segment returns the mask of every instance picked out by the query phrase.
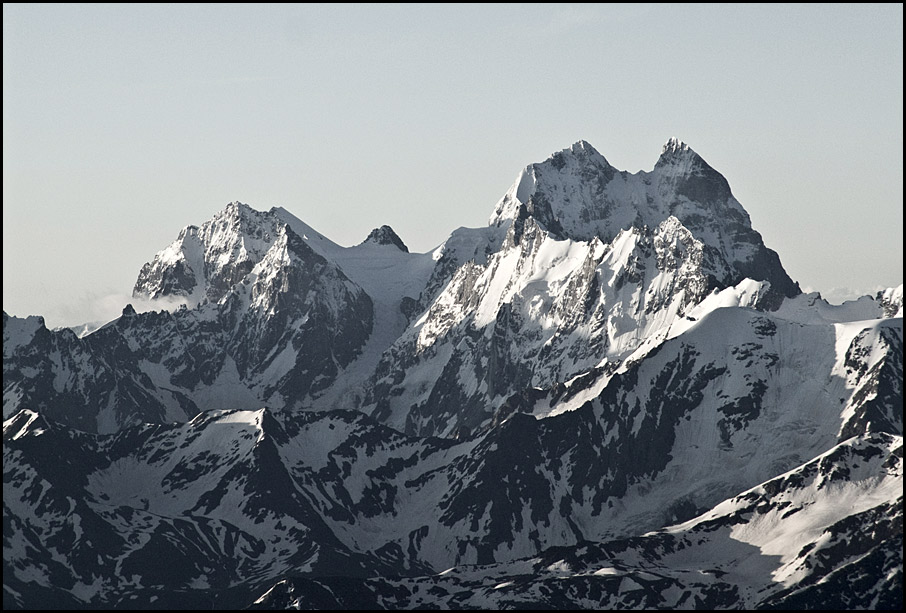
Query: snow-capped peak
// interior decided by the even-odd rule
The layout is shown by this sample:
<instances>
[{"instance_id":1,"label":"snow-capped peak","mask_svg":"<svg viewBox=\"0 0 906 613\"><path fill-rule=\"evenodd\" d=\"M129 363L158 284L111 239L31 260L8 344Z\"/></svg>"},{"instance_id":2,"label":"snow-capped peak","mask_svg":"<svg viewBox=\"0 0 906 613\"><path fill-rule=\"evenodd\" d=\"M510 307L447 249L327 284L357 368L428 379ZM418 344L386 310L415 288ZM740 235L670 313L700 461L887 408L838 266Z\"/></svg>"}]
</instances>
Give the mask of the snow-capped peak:
<instances>
[{"instance_id":1,"label":"snow-capped peak","mask_svg":"<svg viewBox=\"0 0 906 613\"><path fill-rule=\"evenodd\" d=\"M586 158L594 161L598 163L609 167L610 165L601 153L599 153L591 144L584 140L579 140L568 148L563 150L559 154L555 154L550 158L552 159L558 155L566 154L568 152L579 158Z\"/></svg>"},{"instance_id":2,"label":"snow-capped peak","mask_svg":"<svg viewBox=\"0 0 906 613\"><path fill-rule=\"evenodd\" d=\"M715 170L697 153L689 145L672 136L663 147L661 154L655 166L655 170L667 175L676 177L707 176L717 182L726 183L726 179ZM729 185L726 190L729 191Z\"/></svg>"},{"instance_id":3,"label":"snow-capped peak","mask_svg":"<svg viewBox=\"0 0 906 613\"><path fill-rule=\"evenodd\" d=\"M560 172L572 174L590 166L597 169L612 168L604 156L595 149L591 144L584 140L579 140L570 146L553 154L546 160L540 164L534 164L530 167L552 167Z\"/></svg>"},{"instance_id":4,"label":"snow-capped peak","mask_svg":"<svg viewBox=\"0 0 906 613\"><path fill-rule=\"evenodd\" d=\"M569 147L556 152L543 162L528 165L517 177L514 183L497 205L489 220L489 225L502 226L519 216L521 206L549 230L559 234L556 211L552 210L551 204L560 205L562 200L569 200L569 194L583 183L593 181L600 185L610 180L616 172L606 159L588 141L580 140Z\"/></svg>"},{"instance_id":5,"label":"snow-capped peak","mask_svg":"<svg viewBox=\"0 0 906 613\"><path fill-rule=\"evenodd\" d=\"M392 245L404 252L408 253L409 251L407 247L393 229L388 225L383 225L378 228L373 229L362 244L371 243L381 245Z\"/></svg>"},{"instance_id":6,"label":"snow-capped peak","mask_svg":"<svg viewBox=\"0 0 906 613\"><path fill-rule=\"evenodd\" d=\"M688 145L675 137L671 137L665 144L662 149L662 154L669 153L667 152L674 153L680 151L691 151Z\"/></svg>"},{"instance_id":7,"label":"snow-capped peak","mask_svg":"<svg viewBox=\"0 0 906 613\"><path fill-rule=\"evenodd\" d=\"M176 240L143 267L133 291L133 296L153 299L175 297L185 300L190 307L206 299L218 301L259 262L281 232L283 224L274 214L257 211L246 204L234 200L201 226L188 226L182 230Z\"/></svg>"},{"instance_id":8,"label":"snow-capped peak","mask_svg":"<svg viewBox=\"0 0 906 613\"><path fill-rule=\"evenodd\" d=\"M761 281L769 281L773 290L787 296L799 294L798 288L783 270L776 255L765 247L759 234L752 229L748 213L733 196L726 179L685 143L673 137L664 145L661 155L652 171L632 174L614 168L588 142L580 141L554 154L544 162L528 165L498 203L490 219L490 226L502 227L530 216L555 238L587 241L597 237L607 245L622 231L631 227L656 227L671 216L676 217L711 254L706 272L722 287L729 287L748 277Z\"/></svg>"}]
</instances>

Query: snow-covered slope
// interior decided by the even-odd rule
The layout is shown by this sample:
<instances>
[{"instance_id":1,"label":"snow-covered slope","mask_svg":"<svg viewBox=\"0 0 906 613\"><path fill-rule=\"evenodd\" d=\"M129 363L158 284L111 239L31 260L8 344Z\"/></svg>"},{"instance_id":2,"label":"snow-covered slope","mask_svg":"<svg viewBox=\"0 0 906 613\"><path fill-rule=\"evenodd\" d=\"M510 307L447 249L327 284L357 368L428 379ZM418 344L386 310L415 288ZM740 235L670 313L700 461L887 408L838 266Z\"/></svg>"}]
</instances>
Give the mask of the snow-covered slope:
<instances>
[{"instance_id":1,"label":"snow-covered slope","mask_svg":"<svg viewBox=\"0 0 906 613\"><path fill-rule=\"evenodd\" d=\"M280 425L266 410L210 412L180 426L138 426L103 438L68 430L25 410L4 423L4 520L11 527L4 532L4 602L28 603L35 592L65 593L70 602L110 605L141 593L165 598L156 607L174 606L168 591L189 592L189 602L205 602L211 590L225 590L238 582L248 586L285 573L307 572L373 575L394 569L373 554L357 555L340 544L282 466L277 447L286 439Z\"/></svg>"},{"instance_id":2,"label":"snow-covered slope","mask_svg":"<svg viewBox=\"0 0 906 613\"><path fill-rule=\"evenodd\" d=\"M673 216L654 228L629 228L606 245L596 238L587 241L559 240L529 217L512 225L501 249L481 263L472 260L460 267L437 297L384 356L369 384L363 407L384 422L412 433L446 435L488 426L493 414L510 394L532 387L548 387L598 369L610 374L629 356L644 346L648 351L670 335L671 326L678 325L689 311L707 297L708 282L702 270L703 245ZM748 307L774 303L769 283L744 281L736 293Z\"/></svg>"},{"instance_id":3,"label":"snow-covered slope","mask_svg":"<svg viewBox=\"0 0 906 613\"><path fill-rule=\"evenodd\" d=\"M444 287L424 293L411 325L384 356L364 390L362 408L384 422L413 434L458 435L487 427L507 396L531 388L563 383L596 369L611 374L628 356L644 347L647 351L669 336L671 328L713 292L739 286L752 306L772 310L800 291L781 268L777 254L766 248L724 179L685 144L671 139L651 173L630 174L616 170L584 140L523 171L495 209L488 230L496 229L482 249L464 249L470 257L451 269Z\"/></svg>"},{"instance_id":4,"label":"snow-covered slope","mask_svg":"<svg viewBox=\"0 0 906 613\"><path fill-rule=\"evenodd\" d=\"M252 608L331 609L468 608L491 609L526 608L575 609L747 609L759 608L868 609L897 609L902 607L903 554L902 547L902 437L878 434L851 438L818 457L722 503L690 521L636 537L552 548L530 557L499 564L452 567L434 575L399 579L297 578L283 580L262 593Z\"/></svg>"},{"instance_id":5,"label":"snow-covered slope","mask_svg":"<svg viewBox=\"0 0 906 613\"><path fill-rule=\"evenodd\" d=\"M700 458L682 440L687 424L670 420L674 445L651 445L665 429L644 421L637 435L614 435L624 427L590 406L541 421L520 414L481 437L461 442L406 437L354 412L273 413L267 410L209 412L179 426L139 426L109 436L81 435L24 410L4 423L4 549L6 604L21 604L52 594L58 601L106 607L128 598L152 606L165 590L184 594L190 603L247 602L285 576L304 575L302 603L322 593L308 583L332 585L332 576L358 588L332 606L369 594L374 606L395 608L431 604L498 606L531 598L561 606L629 605L614 575L649 586L643 606L679 606L683 590L692 589L687 605L745 607L770 599L796 598L796 591L847 568L866 574L876 562L885 570L846 592L854 605L895 600L899 547L891 547L902 511L902 436L877 431L845 440L800 466L751 424L737 431L764 450L757 456L719 444L721 427L710 423L724 473L712 477L708 494L681 474ZM716 506L695 504L721 498L715 480L739 486L791 464L793 469ZM555 577L601 584L590 592L543 588ZM684 419L705 430L706 409L690 406ZM635 536L703 511L695 520L650 534ZM499 592L492 589L512 580L514 589Z\"/></svg>"}]
</instances>

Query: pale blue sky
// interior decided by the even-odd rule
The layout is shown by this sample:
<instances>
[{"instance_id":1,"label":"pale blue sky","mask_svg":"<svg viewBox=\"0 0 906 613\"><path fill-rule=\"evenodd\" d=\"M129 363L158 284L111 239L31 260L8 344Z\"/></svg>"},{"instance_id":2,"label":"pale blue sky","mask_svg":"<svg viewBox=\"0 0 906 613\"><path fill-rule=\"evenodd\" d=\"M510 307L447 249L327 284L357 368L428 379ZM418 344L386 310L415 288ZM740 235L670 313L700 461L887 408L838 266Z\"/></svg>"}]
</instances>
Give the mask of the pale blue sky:
<instances>
[{"instance_id":1,"label":"pale blue sky","mask_svg":"<svg viewBox=\"0 0 906 613\"><path fill-rule=\"evenodd\" d=\"M903 282L903 5L705 6L508 5L492 6L63 6L3 4L3 308L12 315L45 314L49 325L67 325L118 314L143 263L172 241L183 226L202 223L233 199L263 210L281 205L340 244L358 244L376 225L391 224L413 251L428 251L459 226L481 226L522 167L584 138L614 165L631 172L652 168L666 139L678 136L726 176L756 227L796 281L833 299Z\"/></svg>"}]
</instances>

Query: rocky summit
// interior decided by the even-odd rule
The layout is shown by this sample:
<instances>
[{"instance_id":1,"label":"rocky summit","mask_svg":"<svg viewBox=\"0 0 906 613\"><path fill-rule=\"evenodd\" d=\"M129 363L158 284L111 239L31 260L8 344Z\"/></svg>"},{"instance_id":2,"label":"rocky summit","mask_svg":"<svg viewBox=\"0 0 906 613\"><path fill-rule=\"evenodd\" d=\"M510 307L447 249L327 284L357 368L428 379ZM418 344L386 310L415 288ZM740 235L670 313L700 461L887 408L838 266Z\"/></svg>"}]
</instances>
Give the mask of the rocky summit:
<instances>
[{"instance_id":1,"label":"rocky summit","mask_svg":"<svg viewBox=\"0 0 906 613\"><path fill-rule=\"evenodd\" d=\"M49 330L41 317L3 317L4 608L70 608L902 608L903 376L902 284L836 307L799 289L757 231L725 178L685 143L671 138L650 172L626 173L583 140L521 171L481 228L459 228L430 253L412 253L390 226L380 226L357 246L341 247L283 208L260 211L236 201L199 226L187 226L140 270L132 294L159 309L141 313L128 304L120 317L81 337L68 329Z\"/></svg>"}]
</instances>

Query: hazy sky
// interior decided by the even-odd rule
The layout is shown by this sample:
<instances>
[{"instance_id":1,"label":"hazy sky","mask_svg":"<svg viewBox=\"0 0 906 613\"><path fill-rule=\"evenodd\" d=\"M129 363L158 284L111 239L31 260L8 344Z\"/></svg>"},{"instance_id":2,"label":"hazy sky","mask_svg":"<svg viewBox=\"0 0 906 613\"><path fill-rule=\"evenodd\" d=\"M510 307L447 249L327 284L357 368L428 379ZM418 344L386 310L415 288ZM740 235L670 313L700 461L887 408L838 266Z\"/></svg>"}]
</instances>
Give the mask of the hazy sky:
<instances>
[{"instance_id":1,"label":"hazy sky","mask_svg":"<svg viewBox=\"0 0 906 613\"><path fill-rule=\"evenodd\" d=\"M3 5L3 309L14 315L43 314L51 327L116 316L125 304L140 268L189 224L201 224L234 199L262 210L281 205L341 245L360 243L373 227L390 223L413 251L428 251L459 226L480 226L523 167L585 138L620 170L651 170L669 136L681 138L725 176L758 230L794 279L834 300L903 282L903 5L707 6L506 5L500 6L81 6Z\"/></svg>"}]
</instances>

